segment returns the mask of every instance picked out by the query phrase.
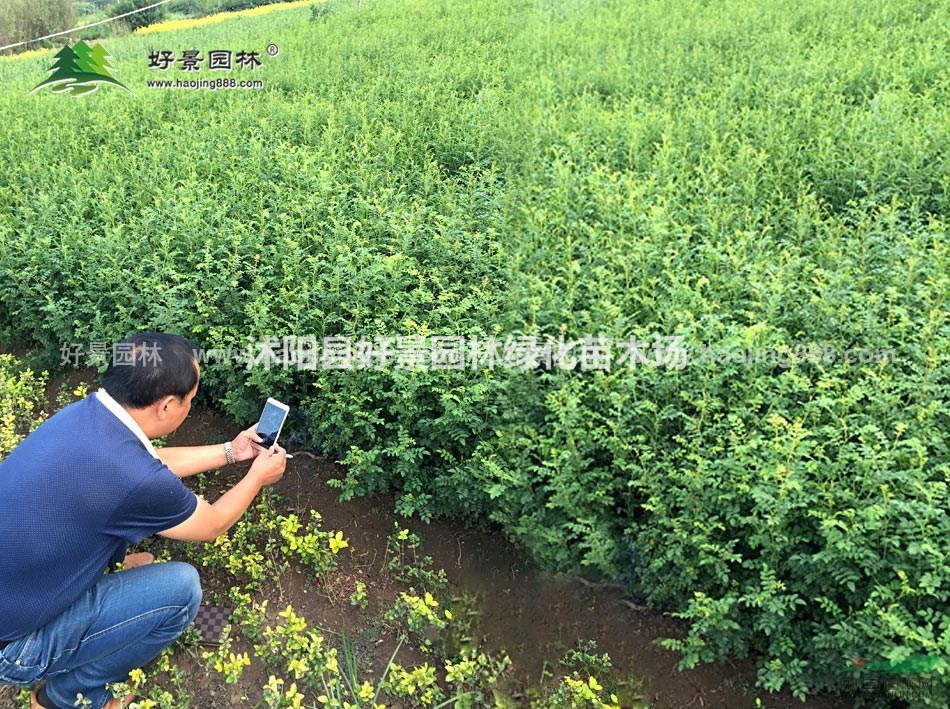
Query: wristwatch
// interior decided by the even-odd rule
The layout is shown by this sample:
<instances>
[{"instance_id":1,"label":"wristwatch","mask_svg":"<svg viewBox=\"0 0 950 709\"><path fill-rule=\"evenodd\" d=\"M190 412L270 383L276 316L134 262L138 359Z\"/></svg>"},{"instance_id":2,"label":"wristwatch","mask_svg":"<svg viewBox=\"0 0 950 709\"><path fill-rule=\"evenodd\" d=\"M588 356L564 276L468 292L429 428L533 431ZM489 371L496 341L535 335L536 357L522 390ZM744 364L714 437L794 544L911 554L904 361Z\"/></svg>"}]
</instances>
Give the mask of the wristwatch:
<instances>
[{"instance_id":1,"label":"wristwatch","mask_svg":"<svg viewBox=\"0 0 950 709\"><path fill-rule=\"evenodd\" d=\"M229 441L224 443L226 458L228 464L235 464L235 459L233 453L232 443Z\"/></svg>"}]
</instances>

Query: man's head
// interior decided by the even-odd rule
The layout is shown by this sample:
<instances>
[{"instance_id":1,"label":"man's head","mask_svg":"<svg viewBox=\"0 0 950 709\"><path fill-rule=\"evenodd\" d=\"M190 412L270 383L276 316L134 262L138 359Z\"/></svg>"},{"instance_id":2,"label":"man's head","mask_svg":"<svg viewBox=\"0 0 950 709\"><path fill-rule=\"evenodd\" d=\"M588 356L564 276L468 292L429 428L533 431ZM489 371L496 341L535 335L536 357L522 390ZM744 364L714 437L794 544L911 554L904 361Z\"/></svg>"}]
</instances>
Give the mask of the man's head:
<instances>
[{"instance_id":1,"label":"man's head","mask_svg":"<svg viewBox=\"0 0 950 709\"><path fill-rule=\"evenodd\" d=\"M148 332L131 336L116 345L113 358L103 377L102 387L121 405L129 411L150 438L165 435L176 429L186 418L197 390L200 372L195 356L195 346L185 338L171 334Z\"/></svg>"}]
</instances>

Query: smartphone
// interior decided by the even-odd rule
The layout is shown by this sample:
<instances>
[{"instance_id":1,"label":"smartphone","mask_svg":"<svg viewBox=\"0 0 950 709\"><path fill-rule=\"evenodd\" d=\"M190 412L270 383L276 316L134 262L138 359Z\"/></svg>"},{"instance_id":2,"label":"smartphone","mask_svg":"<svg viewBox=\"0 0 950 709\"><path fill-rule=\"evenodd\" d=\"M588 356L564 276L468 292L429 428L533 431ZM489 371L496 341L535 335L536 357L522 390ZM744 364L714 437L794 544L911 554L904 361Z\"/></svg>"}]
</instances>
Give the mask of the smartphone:
<instances>
[{"instance_id":1,"label":"smartphone","mask_svg":"<svg viewBox=\"0 0 950 709\"><path fill-rule=\"evenodd\" d=\"M275 445L285 420L289 411L289 407L273 398L268 398L257 426L257 434L264 440L257 445L270 449Z\"/></svg>"}]
</instances>

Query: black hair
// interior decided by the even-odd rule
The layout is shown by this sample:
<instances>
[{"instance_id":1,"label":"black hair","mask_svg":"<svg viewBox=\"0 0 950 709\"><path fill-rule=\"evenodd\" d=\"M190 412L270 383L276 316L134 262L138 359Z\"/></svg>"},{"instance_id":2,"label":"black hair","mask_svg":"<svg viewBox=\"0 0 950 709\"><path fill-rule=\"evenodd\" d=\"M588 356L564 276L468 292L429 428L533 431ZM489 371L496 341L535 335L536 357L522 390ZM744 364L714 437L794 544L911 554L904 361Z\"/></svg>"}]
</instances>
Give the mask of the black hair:
<instances>
[{"instance_id":1,"label":"black hair","mask_svg":"<svg viewBox=\"0 0 950 709\"><path fill-rule=\"evenodd\" d=\"M181 399L194 388L198 380L196 348L189 340L174 334L147 332L133 335L115 345L112 359L103 377L102 386L120 405L135 409L145 408L171 394Z\"/></svg>"}]
</instances>

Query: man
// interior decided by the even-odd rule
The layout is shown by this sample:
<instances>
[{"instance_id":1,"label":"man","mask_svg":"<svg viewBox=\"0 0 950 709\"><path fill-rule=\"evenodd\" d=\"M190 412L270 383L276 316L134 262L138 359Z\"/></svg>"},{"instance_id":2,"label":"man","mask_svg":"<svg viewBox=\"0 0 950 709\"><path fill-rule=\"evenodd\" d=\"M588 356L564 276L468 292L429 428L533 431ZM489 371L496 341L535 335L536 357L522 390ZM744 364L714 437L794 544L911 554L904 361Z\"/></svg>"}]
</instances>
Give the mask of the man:
<instances>
[{"instance_id":1,"label":"man","mask_svg":"<svg viewBox=\"0 0 950 709\"><path fill-rule=\"evenodd\" d=\"M47 683L32 695L33 709L73 707L80 693L93 709L120 707L104 685L128 679L129 670L142 666L171 644L194 621L202 595L196 569L182 562L150 564L150 555L130 555L126 570L105 574L111 559L123 559L126 547L156 533L175 540L211 541L234 525L262 488L282 478L287 454L279 447L264 451L253 426L223 445L155 449L149 440L172 433L185 420L197 391L200 371L191 342L174 335L144 332L119 343L100 390L62 410L38 427L0 465L0 684L32 685L44 677ZM197 498L179 479L251 457L255 459L244 478L213 504Z\"/></svg>"}]
</instances>

